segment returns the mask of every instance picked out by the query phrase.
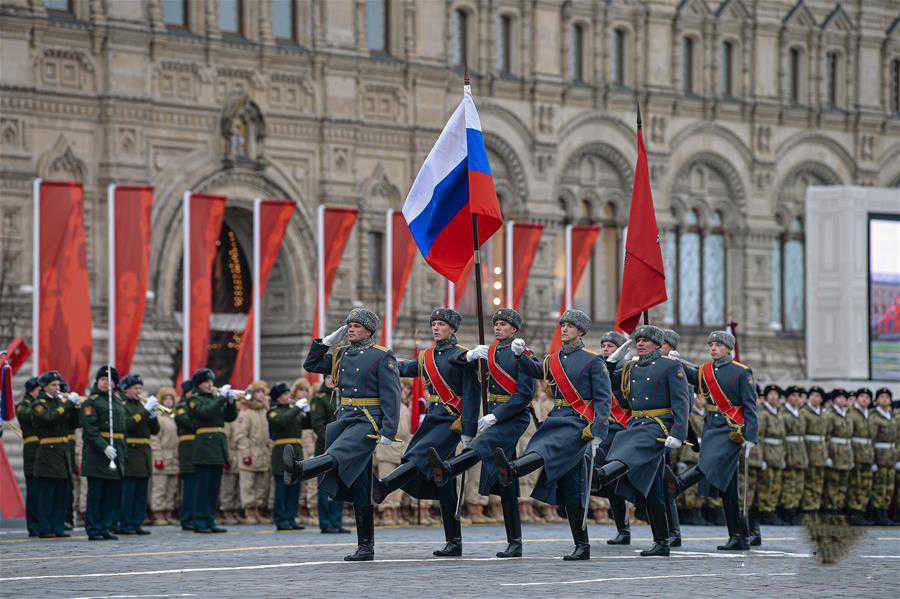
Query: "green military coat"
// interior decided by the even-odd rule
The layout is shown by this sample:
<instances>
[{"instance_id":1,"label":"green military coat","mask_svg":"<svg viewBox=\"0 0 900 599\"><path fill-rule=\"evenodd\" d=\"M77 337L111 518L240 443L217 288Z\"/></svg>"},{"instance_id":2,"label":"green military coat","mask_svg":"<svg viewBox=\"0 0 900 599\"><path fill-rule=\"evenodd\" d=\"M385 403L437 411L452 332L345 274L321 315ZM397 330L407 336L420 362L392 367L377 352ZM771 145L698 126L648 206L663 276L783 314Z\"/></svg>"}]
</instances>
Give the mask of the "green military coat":
<instances>
[{"instance_id":1,"label":"green military coat","mask_svg":"<svg viewBox=\"0 0 900 599\"><path fill-rule=\"evenodd\" d=\"M855 406L848 409L848 418L851 422L852 428L852 446L855 464L869 466L875 462L874 449L872 441L869 420L872 410L868 409L865 412L861 409Z\"/></svg>"},{"instance_id":2,"label":"green military coat","mask_svg":"<svg viewBox=\"0 0 900 599\"><path fill-rule=\"evenodd\" d=\"M316 436L315 451L316 456L324 453L326 444L325 431L326 426L336 419L335 413L336 411L332 390L322 385L319 391L310 398L309 427L313 430Z\"/></svg>"},{"instance_id":3,"label":"green military coat","mask_svg":"<svg viewBox=\"0 0 900 599\"><path fill-rule=\"evenodd\" d=\"M825 441L825 435L826 423L821 408L818 414L811 406L807 404L800 410L804 420L804 436L809 463L809 467L824 467L828 454L828 450Z\"/></svg>"},{"instance_id":4,"label":"green military coat","mask_svg":"<svg viewBox=\"0 0 900 599\"><path fill-rule=\"evenodd\" d=\"M125 465L128 459L125 437L128 415L119 392L114 392L112 398L112 443L117 452L116 469L111 469L104 451L110 443L110 399L107 393L99 390L95 384L80 410L81 425L83 429L82 476L109 479L122 479L125 475Z\"/></svg>"},{"instance_id":5,"label":"green military coat","mask_svg":"<svg viewBox=\"0 0 900 599\"><path fill-rule=\"evenodd\" d=\"M756 411L760 422L760 443L763 459L769 468L784 469L786 464L784 443L785 431L785 423L781 411L777 409L773 415L767 404Z\"/></svg>"},{"instance_id":6,"label":"green military coat","mask_svg":"<svg viewBox=\"0 0 900 599\"><path fill-rule=\"evenodd\" d=\"M178 437L178 461L180 474L191 474L195 473L193 459L194 445L196 437L195 431L196 427L193 421L188 399L182 399L174 406L175 414L174 418Z\"/></svg>"},{"instance_id":7,"label":"green military coat","mask_svg":"<svg viewBox=\"0 0 900 599\"><path fill-rule=\"evenodd\" d=\"M798 408L795 415L791 408L786 404L782 410L782 417L785 429L785 438L784 442L785 452L785 464L786 468L798 469L806 469L809 464L806 447L804 439L805 431L805 422L802 411L802 408Z\"/></svg>"},{"instance_id":8,"label":"green military coat","mask_svg":"<svg viewBox=\"0 0 900 599\"><path fill-rule=\"evenodd\" d=\"M23 398L16 407L16 416L21 430L23 441L23 472L26 477L32 477L35 459L39 445L39 441L33 423L33 403L37 400L28 394L25 394Z\"/></svg>"},{"instance_id":9,"label":"green military coat","mask_svg":"<svg viewBox=\"0 0 900 599\"><path fill-rule=\"evenodd\" d=\"M189 402L189 406L195 426L196 439L194 443L193 465L223 466L229 462L228 445L224 430L225 423L234 421L237 417L237 408L235 402L227 400L222 396L198 392L194 394Z\"/></svg>"},{"instance_id":10,"label":"green military coat","mask_svg":"<svg viewBox=\"0 0 900 599\"><path fill-rule=\"evenodd\" d=\"M302 430L309 428L309 416L300 409L290 404L285 405L277 404L267 411L270 438L274 443L272 448L271 461L272 474L277 477L281 476L285 470L282 458L284 446L290 444L293 448L296 456L302 458L303 454L302 441Z\"/></svg>"},{"instance_id":11,"label":"green military coat","mask_svg":"<svg viewBox=\"0 0 900 599\"><path fill-rule=\"evenodd\" d=\"M896 461L896 445L898 430L896 419L889 409L882 411L881 407L871 411L869 421L873 443L875 462L880 468L888 467L893 468Z\"/></svg>"},{"instance_id":12,"label":"green military coat","mask_svg":"<svg viewBox=\"0 0 900 599\"><path fill-rule=\"evenodd\" d=\"M152 474L152 455L150 443L150 436L159 432L159 424L156 418L151 416L140 400L124 397L124 406L127 413L126 428L126 443L128 447L128 454L125 463L125 473L126 477L149 478Z\"/></svg>"},{"instance_id":13,"label":"green military coat","mask_svg":"<svg viewBox=\"0 0 900 599\"><path fill-rule=\"evenodd\" d=\"M39 438L39 443L35 458L33 476L42 478L69 479L73 475L74 465L69 444L69 436L72 429L78 425L78 412L75 406L60 395L53 397L42 391L32 406L32 420L36 434Z\"/></svg>"},{"instance_id":14,"label":"green military coat","mask_svg":"<svg viewBox=\"0 0 900 599\"><path fill-rule=\"evenodd\" d=\"M833 462L832 469L837 470L851 470L854 464L853 449L851 444L853 425L846 411L843 416L833 407L825 411L826 433L829 455Z\"/></svg>"}]
</instances>

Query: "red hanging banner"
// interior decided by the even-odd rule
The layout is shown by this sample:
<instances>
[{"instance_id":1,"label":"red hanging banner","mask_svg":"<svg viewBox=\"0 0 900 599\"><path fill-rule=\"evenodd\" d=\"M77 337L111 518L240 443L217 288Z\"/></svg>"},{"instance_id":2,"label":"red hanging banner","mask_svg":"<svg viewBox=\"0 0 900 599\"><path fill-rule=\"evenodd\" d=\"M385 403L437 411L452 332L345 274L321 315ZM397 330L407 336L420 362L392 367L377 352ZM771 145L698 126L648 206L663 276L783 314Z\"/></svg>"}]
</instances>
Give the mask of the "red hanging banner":
<instances>
[{"instance_id":1,"label":"red hanging banner","mask_svg":"<svg viewBox=\"0 0 900 599\"><path fill-rule=\"evenodd\" d=\"M385 346L388 327L393 330L412 270L417 249L413 238L402 212L397 211L391 215L391 249L392 255L385 258L391 261L391 281L387 282L391 287L391 298L390 315L385 315L386 321L381 331L381 344Z\"/></svg>"},{"instance_id":2,"label":"red hanging banner","mask_svg":"<svg viewBox=\"0 0 900 599\"><path fill-rule=\"evenodd\" d=\"M260 222L260 230L265 235L260 235L259 252L259 282L260 288L258 296L261 303L264 298L268 279L281 247L286 229L295 209L294 202L283 200L268 200L260 202L259 210ZM254 358L253 327L256 326L255 317L258 306L252 305L236 359L235 365L230 382L233 387L241 389L252 384Z\"/></svg>"},{"instance_id":3,"label":"red hanging banner","mask_svg":"<svg viewBox=\"0 0 900 599\"><path fill-rule=\"evenodd\" d=\"M571 295L574 296L574 292L578 287L586 267L592 256L593 250L599 234L599 226L595 225L572 226L571 233L571 254L569 260L571 271ZM549 351L554 352L559 350L561 346L560 327L554 326L554 332ZM564 296L560 311L560 315L567 308L565 298L566 291L564 288Z\"/></svg>"},{"instance_id":4,"label":"red hanging banner","mask_svg":"<svg viewBox=\"0 0 900 599\"><path fill-rule=\"evenodd\" d=\"M5 520L24 518L26 514L24 502L19 488L17 480L6 453L2 442L0 442L0 517Z\"/></svg>"},{"instance_id":5,"label":"red hanging banner","mask_svg":"<svg viewBox=\"0 0 900 599\"><path fill-rule=\"evenodd\" d=\"M415 434L420 424L422 407L425 400L425 390L420 371L418 376L414 377L411 387L410 394L411 411L410 434ZM417 346L414 351L413 359L418 363L419 351Z\"/></svg>"},{"instance_id":6,"label":"red hanging banner","mask_svg":"<svg viewBox=\"0 0 900 599\"><path fill-rule=\"evenodd\" d=\"M465 266L458 282L452 286L454 290L451 307L450 288L449 280L445 288L444 301L444 306L459 310L460 303L463 298L468 285L472 277L472 270L474 266L474 259Z\"/></svg>"},{"instance_id":7,"label":"red hanging banner","mask_svg":"<svg viewBox=\"0 0 900 599\"><path fill-rule=\"evenodd\" d=\"M40 186L39 210L39 252L38 371L58 370L74 391L82 395L88 379L92 352L92 322L90 304L89 281L86 254L86 237L83 214L83 191L80 184L72 182L42 182Z\"/></svg>"},{"instance_id":8,"label":"red hanging banner","mask_svg":"<svg viewBox=\"0 0 900 599\"><path fill-rule=\"evenodd\" d=\"M513 267L512 302L513 309L518 309L524 293L529 274L534 262L540 238L544 227L538 224L514 223L513 228L513 240L512 263Z\"/></svg>"},{"instance_id":9,"label":"red hanging banner","mask_svg":"<svg viewBox=\"0 0 900 599\"><path fill-rule=\"evenodd\" d=\"M185 323L189 330L189 341L188 372L192 373L198 369L206 366L210 333L210 318L212 311L212 284L213 266L225 211L226 197L191 193L190 200L190 260L188 276L190 277L190 313L189 322Z\"/></svg>"},{"instance_id":10,"label":"red hanging banner","mask_svg":"<svg viewBox=\"0 0 900 599\"><path fill-rule=\"evenodd\" d=\"M143 315L145 311L150 252L151 216L153 197L153 186L116 186L114 195L115 283L115 358L114 363L119 372L123 374L129 373L138 342Z\"/></svg>"}]
</instances>

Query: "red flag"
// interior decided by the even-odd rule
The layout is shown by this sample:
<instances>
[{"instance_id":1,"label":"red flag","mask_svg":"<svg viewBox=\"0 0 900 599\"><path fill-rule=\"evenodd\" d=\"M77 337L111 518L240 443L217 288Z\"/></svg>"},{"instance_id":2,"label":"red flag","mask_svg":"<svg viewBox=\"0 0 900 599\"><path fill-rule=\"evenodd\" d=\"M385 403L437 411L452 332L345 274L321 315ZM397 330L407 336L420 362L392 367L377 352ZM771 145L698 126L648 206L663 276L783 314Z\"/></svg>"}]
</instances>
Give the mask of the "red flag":
<instances>
[{"instance_id":1,"label":"red flag","mask_svg":"<svg viewBox=\"0 0 900 599\"><path fill-rule=\"evenodd\" d=\"M32 354L32 350L25 342L21 336L15 338L7 347L5 351L8 362L12 369L12 373L14 376Z\"/></svg>"},{"instance_id":2,"label":"red flag","mask_svg":"<svg viewBox=\"0 0 900 599\"><path fill-rule=\"evenodd\" d=\"M658 229L655 216L650 184L646 151L643 140L639 113L637 136L638 152L628 226L622 289L619 300L615 322L615 327L628 333L633 332L639 322L643 312L667 300L665 276Z\"/></svg>"},{"instance_id":3,"label":"red flag","mask_svg":"<svg viewBox=\"0 0 900 599\"><path fill-rule=\"evenodd\" d=\"M260 288L258 296L261 303L264 297L268 279L282 244L286 229L295 209L294 203L290 201L267 200L260 203L260 231L265 233L260 236L259 281ZM254 359L253 327L257 325L255 321L256 305L251 308L238 352L230 383L234 388L245 388L253 381Z\"/></svg>"},{"instance_id":4,"label":"red flag","mask_svg":"<svg viewBox=\"0 0 900 599\"><path fill-rule=\"evenodd\" d=\"M571 295L574 296L574 292L578 287L587 265L592 255L594 246L599 235L599 226L595 225L571 226L571 255L567 261L570 262L571 274ZM549 350L551 352L556 351L562 346L560 328L555 326ZM565 298L566 291L564 288L564 296L560 311L561 314L567 307Z\"/></svg>"},{"instance_id":5,"label":"red flag","mask_svg":"<svg viewBox=\"0 0 900 599\"><path fill-rule=\"evenodd\" d=\"M74 392L83 393L88 379L92 352L92 325L86 249L86 237L83 214L83 190L78 182L41 182L38 211L39 227L39 282L37 291L39 299L37 326L38 371L58 370Z\"/></svg>"},{"instance_id":6,"label":"red flag","mask_svg":"<svg viewBox=\"0 0 900 599\"><path fill-rule=\"evenodd\" d=\"M522 298L531 268L533 264L543 228L541 224L513 223L513 249L511 259L513 266L512 283L512 307L517 310Z\"/></svg>"},{"instance_id":7,"label":"red flag","mask_svg":"<svg viewBox=\"0 0 900 599\"><path fill-rule=\"evenodd\" d=\"M471 260L465 267L458 282L453 284L453 298L450 297L450 286L452 282L448 280L445 287L444 302L444 306L458 310L461 302L464 296L469 282L471 278L472 270L474 266L474 260Z\"/></svg>"},{"instance_id":8,"label":"red flag","mask_svg":"<svg viewBox=\"0 0 900 599\"><path fill-rule=\"evenodd\" d=\"M423 382L421 376L415 377L412 382L410 398L411 406L411 411L410 434L414 434L419 426L421 418L421 406L425 393ZM418 362L418 357L419 351L417 346L414 350L413 359Z\"/></svg>"},{"instance_id":9,"label":"red flag","mask_svg":"<svg viewBox=\"0 0 900 599\"><path fill-rule=\"evenodd\" d=\"M393 330L413 266L416 253L416 246L405 219L400 211L391 213L391 253L386 259L391 261L391 280L385 283L391 286L391 306L389 306L389 313L385 315L385 326L382 327L380 344L387 345L387 329Z\"/></svg>"},{"instance_id":10,"label":"red flag","mask_svg":"<svg viewBox=\"0 0 900 599\"><path fill-rule=\"evenodd\" d=\"M13 401L12 386L12 368L8 362L5 353L0 353L0 423L10 420L15 419L15 409Z\"/></svg>"},{"instance_id":11,"label":"red flag","mask_svg":"<svg viewBox=\"0 0 900 599\"><path fill-rule=\"evenodd\" d=\"M145 308L150 254L151 216L153 197L153 188L149 186L116 186L114 200L115 304L114 313L115 365L119 372L124 374L129 372L138 342L142 320Z\"/></svg>"},{"instance_id":12,"label":"red flag","mask_svg":"<svg viewBox=\"0 0 900 599\"><path fill-rule=\"evenodd\" d=\"M9 461L2 442L0 442L0 515L4 519L19 519L25 517L25 505L16 478Z\"/></svg>"}]
</instances>

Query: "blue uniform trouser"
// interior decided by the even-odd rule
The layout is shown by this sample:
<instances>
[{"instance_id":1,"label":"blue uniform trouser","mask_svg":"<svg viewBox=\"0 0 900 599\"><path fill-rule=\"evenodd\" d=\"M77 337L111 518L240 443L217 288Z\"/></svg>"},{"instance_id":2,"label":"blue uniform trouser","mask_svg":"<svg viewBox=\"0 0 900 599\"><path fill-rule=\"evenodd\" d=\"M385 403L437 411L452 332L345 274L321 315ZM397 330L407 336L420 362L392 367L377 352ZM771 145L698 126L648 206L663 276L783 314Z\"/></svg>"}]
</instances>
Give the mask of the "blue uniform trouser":
<instances>
[{"instance_id":1,"label":"blue uniform trouser","mask_svg":"<svg viewBox=\"0 0 900 599\"><path fill-rule=\"evenodd\" d=\"M319 519L319 526L321 530L332 528L336 529L342 527L343 503L333 499L319 486L317 494L317 503Z\"/></svg>"},{"instance_id":2,"label":"blue uniform trouser","mask_svg":"<svg viewBox=\"0 0 900 599\"><path fill-rule=\"evenodd\" d=\"M277 528L291 528L296 525L296 518L298 510L299 498L301 487L301 483L298 479L293 485L286 485L282 476L275 476L275 483L274 508L274 522Z\"/></svg>"},{"instance_id":3,"label":"blue uniform trouser","mask_svg":"<svg viewBox=\"0 0 900 599\"><path fill-rule=\"evenodd\" d=\"M38 508L38 534L63 534L65 530L66 505L67 489L66 479L46 478L37 478Z\"/></svg>"},{"instance_id":4,"label":"blue uniform trouser","mask_svg":"<svg viewBox=\"0 0 900 599\"><path fill-rule=\"evenodd\" d=\"M180 520L182 527L189 528L193 527L195 523L196 480L196 473L185 473L180 475L182 488L181 503L179 511Z\"/></svg>"},{"instance_id":5,"label":"blue uniform trouser","mask_svg":"<svg viewBox=\"0 0 900 599\"><path fill-rule=\"evenodd\" d=\"M26 492L26 526L30 537L40 533L38 526L38 499L37 482L34 476L25 476Z\"/></svg>"},{"instance_id":6,"label":"blue uniform trouser","mask_svg":"<svg viewBox=\"0 0 900 599\"><path fill-rule=\"evenodd\" d=\"M85 528L89 537L102 535L109 532L115 522L116 517L120 510L120 506L123 495L122 486L122 480L116 479L108 479L96 477L88 477L88 483L87 502L85 514Z\"/></svg>"},{"instance_id":7,"label":"blue uniform trouser","mask_svg":"<svg viewBox=\"0 0 900 599\"><path fill-rule=\"evenodd\" d=\"M223 467L212 465L195 465L196 475L194 522L195 529L208 530L216 525L215 515L219 497L222 478Z\"/></svg>"},{"instance_id":8,"label":"blue uniform trouser","mask_svg":"<svg viewBox=\"0 0 900 599\"><path fill-rule=\"evenodd\" d=\"M146 518L149 480L147 477L126 477L122 485L122 496L119 528L126 532L132 532L138 529Z\"/></svg>"}]
</instances>

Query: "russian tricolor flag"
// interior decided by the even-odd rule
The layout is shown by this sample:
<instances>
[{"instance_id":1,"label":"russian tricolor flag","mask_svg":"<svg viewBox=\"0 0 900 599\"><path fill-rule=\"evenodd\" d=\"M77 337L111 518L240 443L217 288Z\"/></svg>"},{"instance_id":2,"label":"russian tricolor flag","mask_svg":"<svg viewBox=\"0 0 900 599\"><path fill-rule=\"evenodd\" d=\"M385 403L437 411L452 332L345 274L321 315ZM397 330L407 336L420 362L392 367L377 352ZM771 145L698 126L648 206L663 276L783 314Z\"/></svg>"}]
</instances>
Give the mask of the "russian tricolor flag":
<instances>
[{"instance_id":1,"label":"russian tricolor flag","mask_svg":"<svg viewBox=\"0 0 900 599\"><path fill-rule=\"evenodd\" d=\"M483 245L502 225L502 219L487 156L479 117L471 93L470 85L465 85L463 98L448 121L417 175L403 207L403 213L413 236L425 260L436 271L455 283L461 278L466 266L473 257L473 215L477 216L479 242Z\"/></svg>"}]
</instances>

